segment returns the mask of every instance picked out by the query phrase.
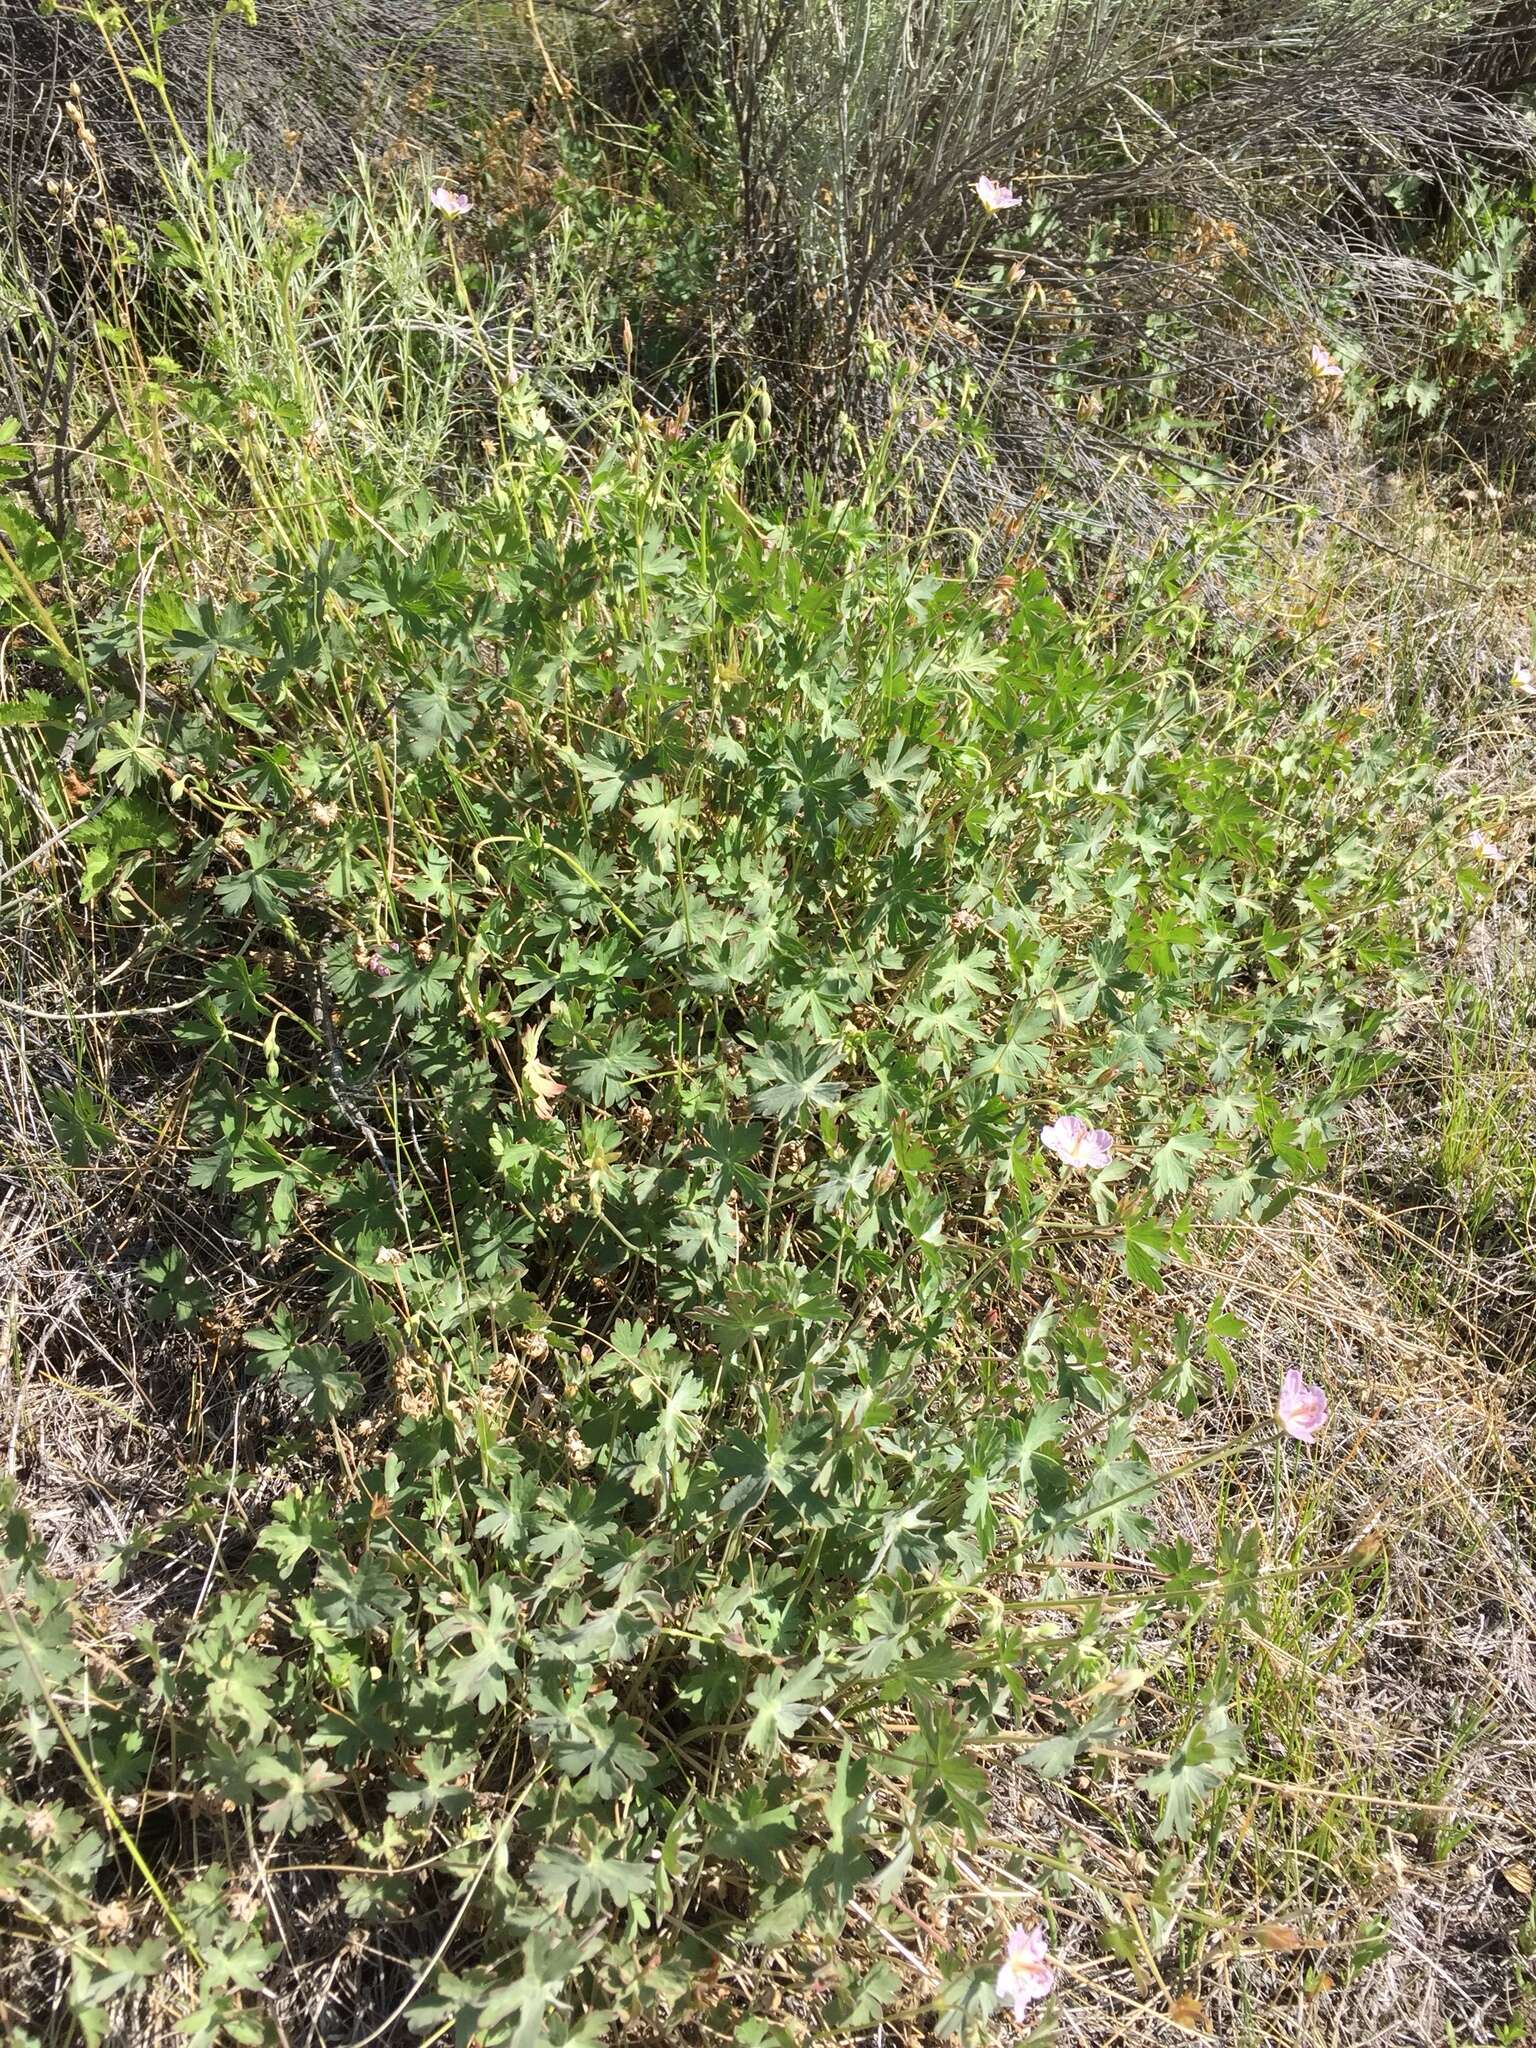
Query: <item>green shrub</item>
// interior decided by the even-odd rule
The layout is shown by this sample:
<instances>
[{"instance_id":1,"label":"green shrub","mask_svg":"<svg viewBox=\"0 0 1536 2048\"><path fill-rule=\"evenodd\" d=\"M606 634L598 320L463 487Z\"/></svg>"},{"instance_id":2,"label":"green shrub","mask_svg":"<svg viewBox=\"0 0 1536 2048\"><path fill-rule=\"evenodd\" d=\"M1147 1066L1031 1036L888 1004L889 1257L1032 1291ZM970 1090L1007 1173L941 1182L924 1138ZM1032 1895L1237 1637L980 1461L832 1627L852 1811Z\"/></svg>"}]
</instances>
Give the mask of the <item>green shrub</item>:
<instances>
[{"instance_id":1,"label":"green shrub","mask_svg":"<svg viewBox=\"0 0 1536 2048\"><path fill-rule=\"evenodd\" d=\"M213 1204L237 1221L268 1306L243 1332L249 1420L239 1468L191 1475L186 1509L106 1562L108 1580L212 1540L203 1594L120 1640L52 1574L19 1512L6 1527L0 1883L42 1950L68 1956L70 2011L88 2041L127 2027L174 1961L183 2036L261 2042L302 1973L271 1896L318 1867L379 1950L411 2027L488 2046L599 2040L608 2021L749 2042L835 2037L922 2010L941 2039L978 2030L993 2010L1000 1929L969 1874L978 1844L1026 1920L1053 1881L988 1840L988 1757L1022 1751L1053 1776L1113 1750L1140 1656L1216 1599L1251 1604L1257 1553L1160 1554L1139 1601L1084 1600L1069 1560L1142 1544L1153 1480L1137 1432L1143 1402L1194 1399L1240 1333L1218 1310L1161 1375L1108 1354L1094 1298L1154 1290L1192 1232L1275 1210L1321 1160L1336 1111L1376 1070L1380 1006L1414 962L1402 813L1423 777L1322 695L1297 712L1235 665L1220 688L1167 659L1189 565L1144 568L1144 639L1096 649L1031 576L988 590L945 579L886 539L871 505L812 501L793 517L747 504L754 429L675 444L634 425L585 458L557 438L523 378L502 389L485 487L459 500L320 467L274 537L233 520L223 569L200 568L169 526L94 564L9 508L0 560L15 787L7 865L48 839L61 989L112 988L104 1084L49 1096L61 1156L85 1173L140 1128L165 1130L143 1313L195 1330L228 1287L177 1211ZM169 462L191 477L260 430L291 446L251 393L159 367ZM1241 1704L1214 1694L1180 1751L1138 1783L1172 1835L1241 1759ZM1064 1173L1038 1136L1063 1111L1115 1134L1107 1171ZM749 1969L774 1980L778 2031L742 2000Z\"/></svg>"}]
</instances>

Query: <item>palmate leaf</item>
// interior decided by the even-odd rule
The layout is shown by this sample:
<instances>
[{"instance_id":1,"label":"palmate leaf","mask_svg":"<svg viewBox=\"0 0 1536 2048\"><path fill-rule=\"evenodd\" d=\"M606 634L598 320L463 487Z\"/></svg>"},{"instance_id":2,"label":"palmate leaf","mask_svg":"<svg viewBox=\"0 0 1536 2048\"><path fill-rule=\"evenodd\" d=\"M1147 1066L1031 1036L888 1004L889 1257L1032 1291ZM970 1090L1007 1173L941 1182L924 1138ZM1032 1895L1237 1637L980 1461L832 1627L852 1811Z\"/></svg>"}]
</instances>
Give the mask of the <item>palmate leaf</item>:
<instances>
[{"instance_id":1,"label":"palmate leaf","mask_svg":"<svg viewBox=\"0 0 1536 2048\"><path fill-rule=\"evenodd\" d=\"M209 599L188 600L184 608L184 623L168 636L165 650L173 657L188 664L193 682L200 683L208 676L220 653L255 654L261 645L253 634L249 615L242 604L233 600L217 611Z\"/></svg>"},{"instance_id":2,"label":"palmate leaf","mask_svg":"<svg viewBox=\"0 0 1536 2048\"><path fill-rule=\"evenodd\" d=\"M930 752L926 745L909 743L905 734L893 734L882 760L877 763L865 763L864 776L870 792L900 806L904 792L921 784Z\"/></svg>"},{"instance_id":3,"label":"palmate leaf","mask_svg":"<svg viewBox=\"0 0 1536 2048\"><path fill-rule=\"evenodd\" d=\"M1121 1242L1121 1251L1126 1273L1131 1280L1153 1291L1160 1291L1163 1285L1161 1265L1170 1245L1170 1235L1167 1229L1147 1217L1133 1217L1126 1223Z\"/></svg>"},{"instance_id":4,"label":"palmate leaf","mask_svg":"<svg viewBox=\"0 0 1536 2048\"><path fill-rule=\"evenodd\" d=\"M336 1525L328 1510L323 1492L305 1493L292 1492L275 1502L271 1511L272 1518L257 1540L257 1547L272 1554L280 1580L290 1578L300 1562L311 1552L323 1555L333 1547L336 1539Z\"/></svg>"},{"instance_id":5,"label":"palmate leaf","mask_svg":"<svg viewBox=\"0 0 1536 2048\"><path fill-rule=\"evenodd\" d=\"M693 1204L678 1214L667 1226L667 1240L679 1261L685 1268L706 1263L723 1272L739 1255L742 1239L740 1226L731 1205L723 1203Z\"/></svg>"},{"instance_id":6,"label":"palmate leaf","mask_svg":"<svg viewBox=\"0 0 1536 2048\"><path fill-rule=\"evenodd\" d=\"M1211 1149L1211 1139L1203 1132L1191 1130L1172 1133L1153 1158L1150 1182L1151 1191L1155 1199L1185 1194L1192 1183L1195 1168Z\"/></svg>"},{"instance_id":7,"label":"palmate leaf","mask_svg":"<svg viewBox=\"0 0 1536 2048\"><path fill-rule=\"evenodd\" d=\"M648 1078L656 1072L656 1063L647 1050L643 1031L636 1022L623 1024L605 1043L568 1064L575 1086L588 1099L603 1107L618 1107L627 1101L637 1081Z\"/></svg>"},{"instance_id":8,"label":"palmate leaf","mask_svg":"<svg viewBox=\"0 0 1536 2048\"><path fill-rule=\"evenodd\" d=\"M755 1085L753 1103L758 1112L780 1123L800 1117L807 1109L833 1108L843 1092L843 1084L828 1079L840 1060L839 1049L794 1042L767 1042L748 1060L748 1072Z\"/></svg>"},{"instance_id":9,"label":"palmate leaf","mask_svg":"<svg viewBox=\"0 0 1536 2048\"><path fill-rule=\"evenodd\" d=\"M289 1832L299 1833L324 1819L329 1808L323 1795L346 1782L344 1775L331 1771L320 1759L304 1764L269 1754L256 1757L249 1765L248 1775L252 1783L272 1789L274 1795L263 1808L259 1823L263 1831L279 1836Z\"/></svg>"},{"instance_id":10,"label":"palmate leaf","mask_svg":"<svg viewBox=\"0 0 1536 2048\"><path fill-rule=\"evenodd\" d=\"M1049 1781L1064 1777L1091 1748L1113 1740L1117 1732L1121 1710L1117 1704L1102 1709L1086 1722L1054 1736L1044 1738L1025 1753L1023 1762Z\"/></svg>"},{"instance_id":11,"label":"palmate leaf","mask_svg":"<svg viewBox=\"0 0 1536 2048\"><path fill-rule=\"evenodd\" d=\"M870 1859L865 1849L865 1834L870 1821L872 1803L868 1794L869 1764L867 1759L854 1760L849 1743L845 1742L836 1766L833 1787L823 1807L829 1842L807 1868L806 1885L821 1915L830 1916L829 1925L838 1927L851 1897L870 1873Z\"/></svg>"},{"instance_id":12,"label":"palmate leaf","mask_svg":"<svg viewBox=\"0 0 1536 2048\"><path fill-rule=\"evenodd\" d=\"M410 754L417 761L426 761L442 747L455 747L473 728L477 715L477 706L472 702L459 701L445 682L438 680L427 688L405 692L401 700L402 718Z\"/></svg>"},{"instance_id":13,"label":"palmate leaf","mask_svg":"<svg viewBox=\"0 0 1536 2048\"><path fill-rule=\"evenodd\" d=\"M757 1680L748 1696L748 1705L754 1708L753 1718L745 1738L748 1747L761 1755L771 1755L811 1717L826 1689L824 1660L816 1658L809 1664L791 1673L768 1672Z\"/></svg>"},{"instance_id":14,"label":"palmate leaf","mask_svg":"<svg viewBox=\"0 0 1536 2048\"><path fill-rule=\"evenodd\" d=\"M453 2048L578 2048L598 2048L614 2015L607 2011L590 2010L572 2022L562 2016L557 2002L561 1988L584 1959L584 1949L577 1941L532 1934L525 1941L519 1955L490 1968L476 1968L460 1975L444 1969L434 1977L432 1990L414 2001L410 2015L411 2029L435 2041L451 2034Z\"/></svg>"},{"instance_id":15,"label":"palmate leaf","mask_svg":"<svg viewBox=\"0 0 1536 2048\"><path fill-rule=\"evenodd\" d=\"M639 1738L639 1725L627 1714L612 1712L617 1702L607 1690L585 1695L579 1691L569 1693L546 1680L530 1688L531 1728L546 1742L551 1763L572 1785L579 1796L601 1804L620 1797L626 1787L644 1780L655 1764L655 1756Z\"/></svg>"},{"instance_id":16,"label":"palmate leaf","mask_svg":"<svg viewBox=\"0 0 1536 2048\"><path fill-rule=\"evenodd\" d=\"M328 1558L322 1559L317 1570L316 1611L324 1622L339 1633L345 1631L364 1633L383 1626L404 1610L407 1603L406 1591L399 1586L382 1556L368 1552L353 1567Z\"/></svg>"},{"instance_id":17,"label":"palmate leaf","mask_svg":"<svg viewBox=\"0 0 1536 2048\"><path fill-rule=\"evenodd\" d=\"M536 1890L550 1903L580 1917L600 1908L606 1899L616 1908L645 1895L655 1883L654 1871L644 1863L627 1860L613 1853L613 1845L604 1838L593 1838L568 1846L552 1845L541 1850L534 1858L527 1875Z\"/></svg>"},{"instance_id":18,"label":"palmate leaf","mask_svg":"<svg viewBox=\"0 0 1536 2048\"><path fill-rule=\"evenodd\" d=\"M587 788L593 813L600 816L614 808L639 772L631 749L620 737L606 733L597 735L592 751L583 753L573 749L562 750L564 757L576 768Z\"/></svg>"},{"instance_id":19,"label":"palmate leaf","mask_svg":"<svg viewBox=\"0 0 1536 2048\"><path fill-rule=\"evenodd\" d=\"M702 1148L689 1153L690 1179L696 1184L701 1182L710 1199L724 1204L732 1194L743 1200L758 1200L763 1190L763 1177L750 1166L762 1146L762 1128L754 1123L733 1124L723 1118L712 1118L703 1125L700 1135Z\"/></svg>"},{"instance_id":20,"label":"palmate leaf","mask_svg":"<svg viewBox=\"0 0 1536 2048\"><path fill-rule=\"evenodd\" d=\"M669 1480L682 1457L699 1436L710 1404L704 1385L693 1372L684 1372L662 1401L654 1426L642 1435L636 1445L637 1464L631 1480L638 1490Z\"/></svg>"},{"instance_id":21,"label":"palmate leaf","mask_svg":"<svg viewBox=\"0 0 1536 2048\"><path fill-rule=\"evenodd\" d=\"M985 1770L968 1754L972 1731L946 1706L935 1709L918 1699L913 1705L918 1728L892 1755L891 1764L909 1779L919 1813L933 1821L951 1819L971 1841L978 1840L986 1827L988 1786Z\"/></svg>"},{"instance_id":22,"label":"palmate leaf","mask_svg":"<svg viewBox=\"0 0 1536 2048\"><path fill-rule=\"evenodd\" d=\"M254 1353L253 1372L260 1379L275 1379L286 1395L303 1406L322 1423L347 1413L361 1391L361 1380L336 1347L325 1343L300 1341L289 1317L280 1313L273 1328L252 1330L246 1336L247 1347ZM268 1185L283 1178L278 1171L246 1168L232 1175L235 1186Z\"/></svg>"},{"instance_id":23,"label":"palmate leaf","mask_svg":"<svg viewBox=\"0 0 1536 2048\"><path fill-rule=\"evenodd\" d=\"M703 1799L698 1810L709 1831L708 1844L710 1854L744 1865L766 1882L778 1866L778 1861L796 1840L800 1824L799 1808L794 1803L775 1803L771 1789L750 1783L717 1804ZM780 1789L789 1781L779 1777L769 1782Z\"/></svg>"},{"instance_id":24,"label":"palmate leaf","mask_svg":"<svg viewBox=\"0 0 1536 2048\"><path fill-rule=\"evenodd\" d=\"M474 1797L469 1785L478 1759L470 1753L453 1754L437 1743L430 1743L413 1759L410 1774L393 1772L386 1802L387 1811L396 1816L442 1814L448 1818L467 1809Z\"/></svg>"},{"instance_id":25,"label":"palmate leaf","mask_svg":"<svg viewBox=\"0 0 1536 2048\"><path fill-rule=\"evenodd\" d=\"M929 977L929 987L935 998L951 995L963 1001L979 995L996 995L1000 986L991 971L995 961L989 948L979 948L966 955L950 957L934 968Z\"/></svg>"},{"instance_id":26,"label":"palmate leaf","mask_svg":"<svg viewBox=\"0 0 1536 2048\"><path fill-rule=\"evenodd\" d=\"M1176 1834L1182 1839L1189 1834L1199 1802L1243 1761L1246 1753L1241 1732L1231 1721L1225 1706L1214 1706L1190 1732L1161 1768L1138 1779L1138 1785L1162 1800L1162 1813L1154 1835L1160 1842Z\"/></svg>"},{"instance_id":27,"label":"palmate leaf","mask_svg":"<svg viewBox=\"0 0 1536 2048\"><path fill-rule=\"evenodd\" d=\"M1053 1023L1051 1013L1043 1007L1015 1012L1006 1035L998 1042L977 1051L968 1070L969 1078L990 1081L1004 1098L1013 1099L1027 1092L1031 1082L1045 1070L1050 1057L1045 1042Z\"/></svg>"},{"instance_id":28,"label":"palmate leaf","mask_svg":"<svg viewBox=\"0 0 1536 2048\"><path fill-rule=\"evenodd\" d=\"M105 888L128 854L174 849L182 837L175 820L145 795L135 793L114 799L98 815L85 817L71 834L73 842L84 851L79 886L82 901L87 902Z\"/></svg>"},{"instance_id":29,"label":"palmate leaf","mask_svg":"<svg viewBox=\"0 0 1536 2048\"><path fill-rule=\"evenodd\" d=\"M517 1674L522 1633L517 1602L505 1586L493 1578L484 1589L484 1604L471 1605L436 1625L428 1639L431 1649L446 1647L467 1636L468 1648L449 1665L450 1695L455 1704L473 1703L478 1713L485 1714L507 1703L509 1679Z\"/></svg>"},{"instance_id":30,"label":"palmate leaf","mask_svg":"<svg viewBox=\"0 0 1536 2048\"><path fill-rule=\"evenodd\" d=\"M668 797L662 779L652 776L634 784L633 795L636 801L632 814L637 828L650 839L660 860L668 862L679 839L694 836L697 830L698 799L686 796Z\"/></svg>"}]
</instances>

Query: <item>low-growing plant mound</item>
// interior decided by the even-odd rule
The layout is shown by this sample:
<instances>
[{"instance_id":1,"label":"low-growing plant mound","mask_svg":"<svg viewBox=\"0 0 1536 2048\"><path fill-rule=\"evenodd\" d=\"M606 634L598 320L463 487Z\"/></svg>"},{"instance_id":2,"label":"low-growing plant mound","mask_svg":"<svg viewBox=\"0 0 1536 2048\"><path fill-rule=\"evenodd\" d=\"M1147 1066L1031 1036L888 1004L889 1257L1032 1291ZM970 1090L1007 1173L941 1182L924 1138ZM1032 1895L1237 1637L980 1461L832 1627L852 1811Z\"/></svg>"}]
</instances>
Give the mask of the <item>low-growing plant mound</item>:
<instances>
[{"instance_id":1,"label":"low-growing plant mound","mask_svg":"<svg viewBox=\"0 0 1536 2048\"><path fill-rule=\"evenodd\" d=\"M151 386L164 466L150 485L142 445L103 443L150 511L112 560L5 512L7 863L56 886L52 958L25 1003L92 1020L76 1087L46 1094L61 1161L86 1180L153 1129L137 1302L168 1327L218 1328L231 1303L180 1215L216 1205L249 1245L243 1430L225 1466L190 1475L185 1512L132 1533L104 1574L138 1583L195 1546L207 1575L133 1631L52 1574L18 1507L6 1529L0 1873L27 1944L11 1973L17 2027L39 2026L67 1957L67 2003L86 2038L257 2041L368 1955L344 2035L531 2044L623 2039L835 2040L885 2018L960 2037L996 2011L1005 1921L1049 1920L1050 1877L988 1840L988 1754L1023 1750L1052 1775L1116 1747L1143 1642L1168 1642L1212 1600L1251 1603L1257 1552L1155 1557L1141 1598L1101 1609L1080 1563L1143 1544L1153 1477L1137 1440L1140 1403L1196 1395L1203 1366L1235 1372L1226 1317L1186 1333L1168 1370L1107 1353L1094 1294L1152 1290L1193 1229L1271 1213L1322 1160L1333 1115L1373 1073L1381 999L1411 966L1409 844L1396 829L1420 773L1323 697L1297 714L1250 676L1217 691L1135 649L1095 652L1033 577L980 589L928 572L853 502L777 515L747 502L753 432L691 443L620 423L595 457L560 441L522 378L502 384L483 489L463 499L376 485L313 441L308 500L240 516L220 553L188 544L177 480L213 475L238 496L256 435L303 435L260 384L229 388L159 362ZM1242 1702L1215 1690L1176 1753L1137 1780L1170 1835L1242 1757Z\"/></svg>"}]
</instances>

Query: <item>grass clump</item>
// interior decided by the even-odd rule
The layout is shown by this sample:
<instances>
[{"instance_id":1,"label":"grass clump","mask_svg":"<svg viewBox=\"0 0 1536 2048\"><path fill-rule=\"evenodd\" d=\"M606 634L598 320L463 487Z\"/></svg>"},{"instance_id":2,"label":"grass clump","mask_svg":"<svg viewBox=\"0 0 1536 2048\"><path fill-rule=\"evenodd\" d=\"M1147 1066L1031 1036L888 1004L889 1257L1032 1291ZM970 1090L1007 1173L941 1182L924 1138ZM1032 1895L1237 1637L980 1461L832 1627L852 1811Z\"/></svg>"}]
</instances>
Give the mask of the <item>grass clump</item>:
<instances>
[{"instance_id":1,"label":"grass clump","mask_svg":"<svg viewBox=\"0 0 1536 2048\"><path fill-rule=\"evenodd\" d=\"M497 354L464 274L403 191L369 197L273 230L240 194L216 196L168 246L208 349L186 364L110 336L117 416L156 424L93 451L107 521L60 538L14 503L4 533L12 946L28 968L4 1009L33 1196L82 1238L102 1190L132 1186L139 1219L122 1285L206 1379L224 1455L187 1475L182 1500L94 1558L99 1599L57 1576L19 1511L7 1523L5 1876L21 1936L13 2023L50 2040L50 1984L86 2038L274 2039L327 1955L374 1958L352 2013L386 2036L555 2044L626 2031L756 2041L851 2037L884 2017L959 2039L988 2021L1004 1922L1051 1919L1052 1878L990 1837L988 1758L1024 1752L1045 1776L1112 1764L1144 1656L1166 1657L1211 1599L1252 1607L1252 1549L1162 1555L1134 1598L1101 1615L1075 1571L1147 1540L1146 1415L1233 1371L1234 1324L1216 1312L1161 1376L1099 1335L1099 1303L1150 1302L1195 1228L1275 1215L1376 1065L1382 993L1414 971L1397 826L1424 773L1320 694L1299 713L1251 677L1215 687L1166 662L1156 633L1090 644L1034 577L982 588L944 576L881 533L876 502L749 503L760 424L670 439L629 411L574 444ZM1242 1759L1244 1704L1218 1677L1130 1794L1171 1842ZM1107 1170L1064 1174L1038 1136L1063 1111L1115 1134ZM27 1060L25 1035L58 1013L79 1020L72 1062ZM321 350L295 350L281 314L298 259ZM242 278L245 306L270 308L233 335L206 280ZM436 490L380 461L392 426Z\"/></svg>"}]
</instances>

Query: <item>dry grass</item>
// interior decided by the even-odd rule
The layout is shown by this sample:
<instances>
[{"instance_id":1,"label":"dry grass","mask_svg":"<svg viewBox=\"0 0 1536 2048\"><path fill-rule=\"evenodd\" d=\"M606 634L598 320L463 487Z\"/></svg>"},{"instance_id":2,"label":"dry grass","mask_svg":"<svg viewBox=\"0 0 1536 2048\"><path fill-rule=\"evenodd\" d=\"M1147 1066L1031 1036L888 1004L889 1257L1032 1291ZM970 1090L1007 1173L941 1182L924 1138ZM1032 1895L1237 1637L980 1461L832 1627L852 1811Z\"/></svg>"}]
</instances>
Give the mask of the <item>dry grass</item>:
<instances>
[{"instance_id":1,"label":"dry grass","mask_svg":"<svg viewBox=\"0 0 1536 2048\"><path fill-rule=\"evenodd\" d=\"M1151 1444L1155 1464L1167 1472L1262 1427L1283 1371L1295 1365L1328 1387L1330 1432L1314 1452L1261 1437L1217 1469L1170 1480L1157 1503L1159 1534L1213 1557L1223 1532L1258 1531L1260 1617L1203 1621L1191 1632L1140 1644L1139 1750L1123 1751L1051 1789L1018 1770L999 1773L997 1815L1003 1841L1035 1853L1065 1969L1057 2040L1096 2046L1198 2037L1234 2044L1378 2043L1411 2048L1525 2039L1517 2025L1536 2016L1521 1964L1536 1943L1527 1877L1536 1846L1536 1585L1520 1527L1536 1404L1526 1362L1467 1324L1481 1285L1472 1252L1446 1281L1440 1321L1407 1310L1387 1241L1417 1261L1426 1250L1399 1219L1339 1190L1319 1190L1270 1227L1249 1229L1197 1261L1169 1305L1201 1314L1216 1294L1246 1323L1238 1383ZM1184 1854L1169 1855L1150 1838L1151 1806L1133 1780L1187 1724L1214 1678L1249 1732L1248 1759ZM1140 1568L1127 1559L1121 1583L1140 1588Z\"/></svg>"},{"instance_id":2,"label":"dry grass","mask_svg":"<svg viewBox=\"0 0 1536 2048\"><path fill-rule=\"evenodd\" d=\"M1216 1296L1247 1325L1232 1393L1214 1392L1185 1426L1163 1407L1153 1462L1168 1473L1261 1425L1289 1366L1327 1387L1332 1426L1315 1452L1263 1439L1221 1466L1170 1479L1157 1501L1158 1534L1212 1557L1224 1530L1259 1532L1262 1623L1246 1618L1169 1636L1141 1691L1140 1738L1155 1745L1177 1737L1212 1679L1231 1692L1250 1753L1188 1857L1161 1866L1132 1755L1048 1793L1023 1773L1000 1786L1004 1834L1077 1866L1053 1911L1068 1969L1058 2039L1099 2045L1204 2038L1249 2048L1272 2043L1428 2048L1527 2041L1536 2030L1536 1589L1530 1504L1536 1396L1536 987L1531 972L1536 708L1509 693L1511 663L1530 654L1528 544L1504 499L1435 496L1424 478L1352 495L1352 517L1305 540L1270 601L1310 615L1383 712L1435 729L1447 791L1485 820L1509 858L1435 969L1428 995L1392 1022L1401 1064L1355 1111L1336 1173L1269 1227L1205 1239L1167 1303L1200 1318ZM1129 1962L1103 1953L1104 1927L1126 1927ZM1126 1346L1136 1305L1120 1304ZM1362 524L1388 545L1361 545Z\"/></svg>"}]
</instances>

